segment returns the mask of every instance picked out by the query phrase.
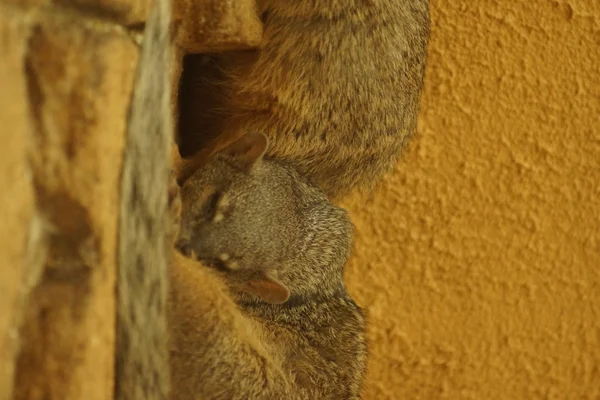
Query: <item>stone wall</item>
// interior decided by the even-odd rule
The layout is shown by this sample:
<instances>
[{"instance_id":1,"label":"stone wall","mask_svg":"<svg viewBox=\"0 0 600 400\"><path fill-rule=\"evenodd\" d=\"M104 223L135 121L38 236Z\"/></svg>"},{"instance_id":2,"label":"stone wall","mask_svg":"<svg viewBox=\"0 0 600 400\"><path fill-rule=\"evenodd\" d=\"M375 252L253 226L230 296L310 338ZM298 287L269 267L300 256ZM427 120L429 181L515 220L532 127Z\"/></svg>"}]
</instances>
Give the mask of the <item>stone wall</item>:
<instances>
[{"instance_id":1,"label":"stone wall","mask_svg":"<svg viewBox=\"0 0 600 400\"><path fill-rule=\"evenodd\" d=\"M0 379L0 398L9 399L14 386L14 399L110 399L113 393L115 324L115 284L119 207L119 183L128 111L139 52L128 30L110 20L80 11L72 5L56 6L39 1L26 4L0 3L0 27L3 58L0 76L2 89L0 126L2 138L10 146L2 146L0 180L8 197L4 197L2 237L4 247L2 267L2 288L0 344L2 348Z\"/></svg>"},{"instance_id":2,"label":"stone wall","mask_svg":"<svg viewBox=\"0 0 600 400\"><path fill-rule=\"evenodd\" d=\"M164 300L168 252L164 249L167 175L181 57L187 52L250 48L260 41L260 26L251 1L176 1L172 15L176 50L171 53L169 23L172 5L165 0L0 0L0 139L0 186L2 190L0 240L4 247L0 257L0 399L162 399L168 390L164 338ZM156 352L148 358L145 346L155 346ZM155 382L144 389L139 382ZM117 345L121 351L114 360Z\"/></svg>"}]
</instances>

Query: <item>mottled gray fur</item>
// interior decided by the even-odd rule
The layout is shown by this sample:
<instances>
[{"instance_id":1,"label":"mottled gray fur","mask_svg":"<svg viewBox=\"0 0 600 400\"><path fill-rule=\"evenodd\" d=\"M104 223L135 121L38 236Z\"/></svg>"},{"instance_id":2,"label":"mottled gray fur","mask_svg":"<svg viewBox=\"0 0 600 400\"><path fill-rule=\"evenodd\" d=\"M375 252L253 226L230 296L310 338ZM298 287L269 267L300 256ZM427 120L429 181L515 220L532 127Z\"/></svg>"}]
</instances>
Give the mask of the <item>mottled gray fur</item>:
<instances>
[{"instance_id":1,"label":"mottled gray fur","mask_svg":"<svg viewBox=\"0 0 600 400\"><path fill-rule=\"evenodd\" d=\"M193 326L206 339L193 350L203 355L197 361L195 384L200 394L210 399L359 399L364 374L367 351L364 336L365 323L362 311L349 296L343 282L343 270L352 246L352 225L345 210L331 204L324 193L311 184L294 169L273 160L239 161L239 148L227 154L221 154L186 181L182 188L182 221L179 244L183 252L212 267L227 283L239 308L237 317L251 320L255 325L254 340L260 340L267 350L268 358L250 354L240 341L232 340L220 345L224 335L236 336L235 328L227 325L229 319L208 319ZM226 381L233 371L255 364L263 361L263 373L246 374L241 381L230 384ZM244 138L252 147L260 136L251 134ZM266 287L248 286L248 282L260 282L265 280L270 284ZM272 380L268 376L281 376Z\"/></svg>"}]
</instances>

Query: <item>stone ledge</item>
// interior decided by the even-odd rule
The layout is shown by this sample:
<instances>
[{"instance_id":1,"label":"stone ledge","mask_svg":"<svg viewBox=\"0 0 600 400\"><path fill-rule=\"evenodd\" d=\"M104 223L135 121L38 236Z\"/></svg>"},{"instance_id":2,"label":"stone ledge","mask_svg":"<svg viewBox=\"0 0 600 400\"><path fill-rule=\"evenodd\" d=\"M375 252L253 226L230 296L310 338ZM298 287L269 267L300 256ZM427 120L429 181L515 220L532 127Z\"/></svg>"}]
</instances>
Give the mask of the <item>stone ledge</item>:
<instances>
[{"instance_id":1,"label":"stone ledge","mask_svg":"<svg viewBox=\"0 0 600 400\"><path fill-rule=\"evenodd\" d=\"M174 0L173 7L173 19L177 27L175 36L177 45L181 47L186 53L198 53L248 49L258 47L262 38L262 21L257 17L255 0L209 0L205 1L187 0Z\"/></svg>"}]
</instances>

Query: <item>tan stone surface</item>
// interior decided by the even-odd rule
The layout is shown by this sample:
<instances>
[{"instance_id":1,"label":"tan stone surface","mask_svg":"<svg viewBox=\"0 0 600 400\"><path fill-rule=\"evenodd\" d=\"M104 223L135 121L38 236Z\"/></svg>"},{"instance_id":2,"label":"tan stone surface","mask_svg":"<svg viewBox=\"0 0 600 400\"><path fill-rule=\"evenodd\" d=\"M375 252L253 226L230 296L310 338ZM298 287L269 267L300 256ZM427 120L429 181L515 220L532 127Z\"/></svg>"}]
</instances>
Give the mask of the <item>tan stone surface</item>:
<instances>
[{"instance_id":1,"label":"tan stone surface","mask_svg":"<svg viewBox=\"0 0 600 400\"><path fill-rule=\"evenodd\" d=\"M32 8L37 6L60 13L69 14L77 14L82 18L91 19L95 18L113 22L127 26L133 26L144 23L147 19L151 10L155 0L0 0L0 3L12 4L24 8Z\"/></svg>"},{"instance_id":2,"label":"tan stone surface","mask_svg":"<svg viewBox=\"0 0 600 400\"><path fill-rule=\"evenodd\" d=\"M24 348L18 359L15 394L17 399L110 399L113 395L115 315L115 270L120 170L128 110L137 58L137 48L120 29L110 25L90 24L83 18L42 12L32 30L24 66L27 76L27 88L34 131L32 166L37 204L48 225L45 239L49 251L42 280L30 296L25 324L21 333Z\"/></svg>"},{"instance_id":3,"label":"tan stone surface","mask_svg":"<svg viewBox=\"0 0 600 400\"><path fill-rule=\"evenodd\" d=\"M432 35L419 132L396 171L368 203L358 197L348 202L358 229L356 251L346 279L358 302L369 309L371 358L364 399L467 399L480 400L552 399L599 399L600 391L600 2L583 0L498 1L432 0Z\"/></svg>"},{"instance_id":4,"label":"tan stone surface","mask_svg":"<svg viewBox=\"0 0 600 400\"><path fill-rule=\"evenodd\" d=\"M208 0L204 1L190 0L173 0L173 19L176 23L176 33L175 37L176 43L188 53L196 53L246 49L258 46L262 38L262 24L257 15L255 4L255 0Z\"/></svg>"},{"instance_id":5,"label":"tan stone surface","mask_svg":"<svg viewBox=\"0 0 600 400\"><path fill-rule=\"evenodd\" d=\"M112 18L121 23L128 25L145 22L148 17L149 12L153 5L155 0L51 0L56 4L70 6L82 10L83 12L92 14L98 17Z\"/></svg>"},{"instance_id":6,"label":"tan stone surface","mask_svg":"<svg viewBox=\"0 0 600 400\"><path fill-rule=\"evenodd\" d=\"M0 0L0 3L8 6L12 5L13 7L12 11L14 13L16 8L20 8L22 12L35 6L45 6L49 5L52 0Z\"/></svg>"},{"instance_id":7,"label":"tan stone surface","mask_svg":"<svg viewBox=\"0 0 600 400\"><path fill-rule=\"evenodd\" d=\"M29 19L25 12L0 4L0 51L2 58L0 65L0 131L0 219L0 242L2 246L0 259L0 399L10 399L11 395L14 369L14 360L18 350L18 323L20 319L26 275L26 258L28 229L33 209L33 196L29 172L26 161L29 138L31 132L25 76L23 65L29 29Z\"/></svg>"}]
</instances>

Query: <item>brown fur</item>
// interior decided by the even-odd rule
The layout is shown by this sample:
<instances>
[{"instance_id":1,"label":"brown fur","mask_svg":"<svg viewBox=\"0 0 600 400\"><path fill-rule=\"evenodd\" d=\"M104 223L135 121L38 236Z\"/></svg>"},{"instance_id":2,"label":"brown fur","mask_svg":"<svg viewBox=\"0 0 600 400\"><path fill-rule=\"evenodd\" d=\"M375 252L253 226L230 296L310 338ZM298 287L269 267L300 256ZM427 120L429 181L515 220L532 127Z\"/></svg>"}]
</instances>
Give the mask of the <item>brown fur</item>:
<instances>
[{"instance_id":1,"label":"brown fur","mask_svg":"<svg viewBox=\"0 0 600 400\"><path fill-rule=\"evenodd\" d=\"M203 91L221 94L221 102L209 110L212 132L183 132L181 145L188 150L202 148L198 159L203 160L209 151L222 149L249 131L264 132L272 142L268 155L294 167L319 186L332 198L340 197L355 188L369 188L393 166L407 140L415 130L424 74L429 28L428 0L336 0L318 1L258 0L258 8L264 23L264 35L260 50L219 55L214 58L223 75ZM198 143L198 135L208 138Z\"/></svg>"},{"instance_id":2,"label":"brown fur","mask_svg":"<svg viewBox=\"0 0 600 400\"><path fill-rule=\"evenodd\" d=\"M261 159L267 145L263 136L251 134L239 140L188 179L182 189L182 222L178 246L205 265L177 257L173 269L170 312L173 399L359 399L365 369L366 351L363 314L347 293L342 279L343 269L352 245L352 225L345 211L329 203L324 193L310 184L293 169L275 161Z\"/></svg>"},{"instance_id":3,"label":"brown fur","mask_svg":"<svg viewBox=\"0 0 600 400\"><path fill-rule=\"evenodd\" d=\"M415 126L423 80L429 24L428 1L364 0L341 0L297 2L282 0L262 0L257 3L265 26L261 50L214 56L212 62L221 77L201 82L217 102L208 109L210 125L181 123L181 143L184 155L202 149L182 170L182 212L179 248L194 261L178 255L173 267L170 316L173 397L177 399L359 399L366 361L363 314L347 293L341 276L352 244L352 226L345 211L329 203L354 188L368 188L390 169ZM196 110L193 100L184 110Z\"/></svg>"}]
</instances>

